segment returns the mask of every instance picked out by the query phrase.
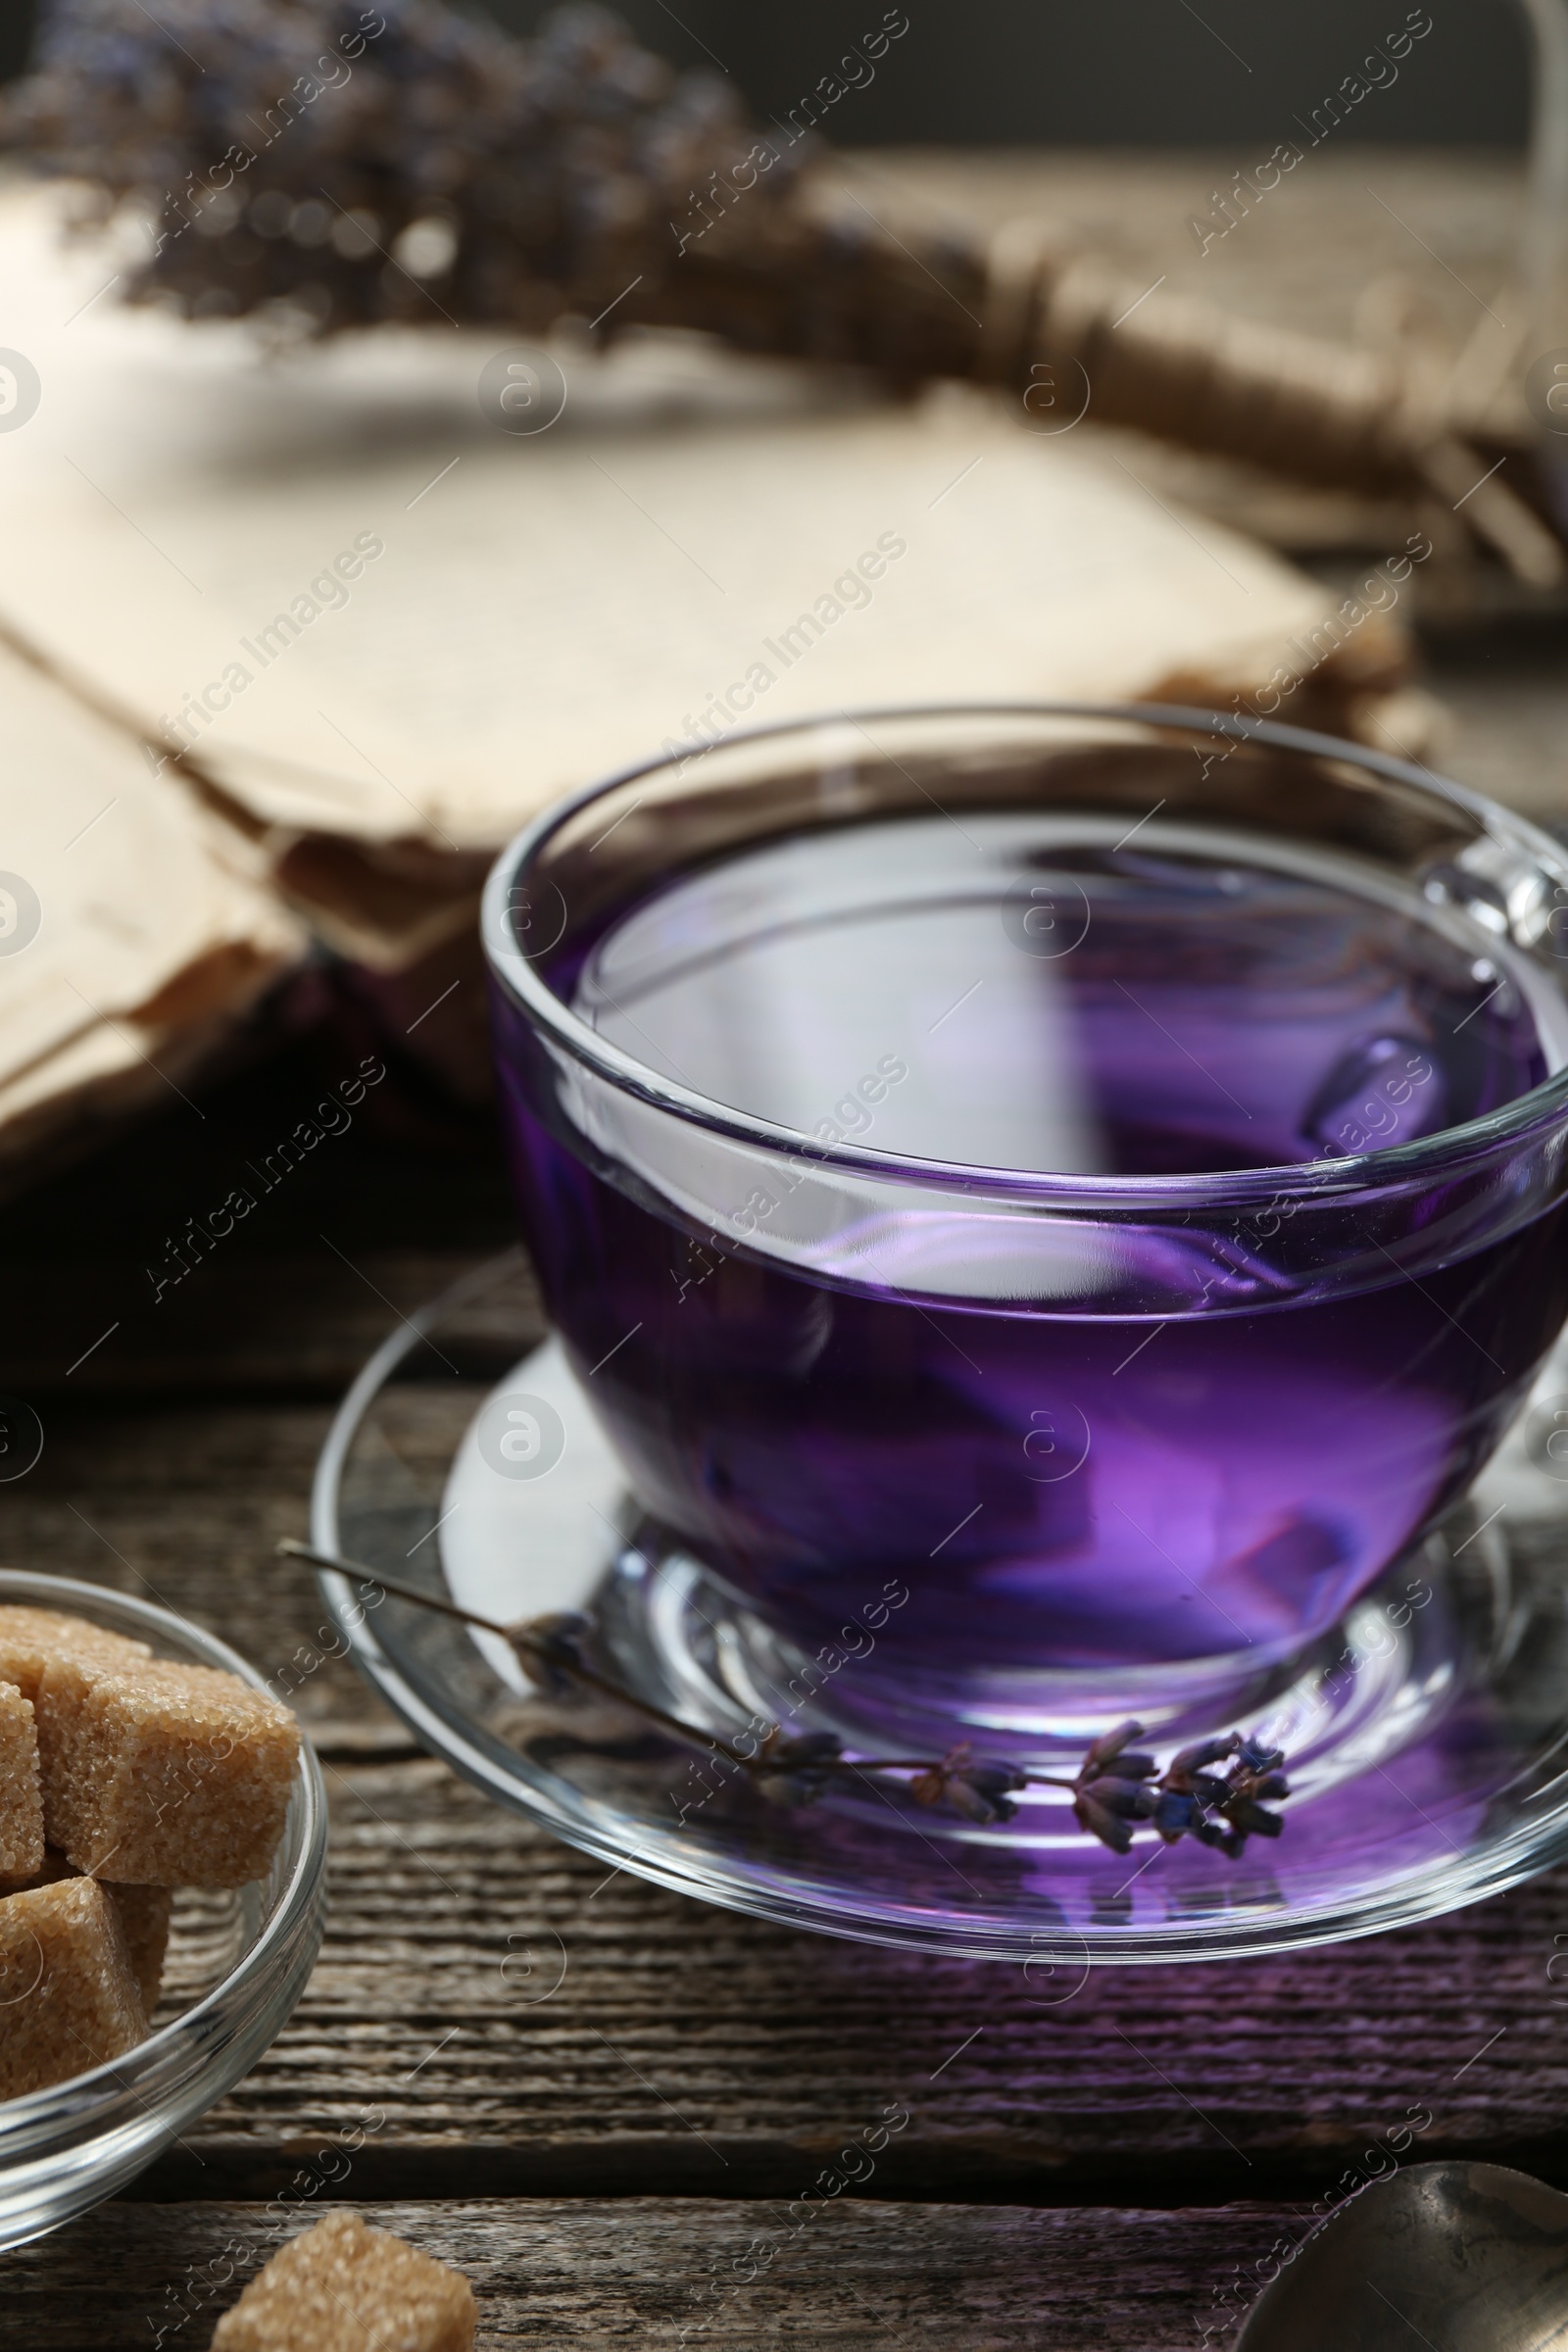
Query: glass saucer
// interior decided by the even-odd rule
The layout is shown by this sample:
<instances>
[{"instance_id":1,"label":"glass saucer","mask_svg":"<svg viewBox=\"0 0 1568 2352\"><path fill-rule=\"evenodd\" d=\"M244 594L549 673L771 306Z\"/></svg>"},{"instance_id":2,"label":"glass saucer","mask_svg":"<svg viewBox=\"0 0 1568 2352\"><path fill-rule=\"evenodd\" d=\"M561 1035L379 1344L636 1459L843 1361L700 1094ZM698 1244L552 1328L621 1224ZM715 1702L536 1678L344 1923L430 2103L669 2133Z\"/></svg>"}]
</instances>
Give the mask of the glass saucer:
<instances>
[{"instance_id":1,"label":"glass saucer","mask_svg":"<svg viewBox=\"0 0 1568 2352\"><path fill-rule=\"evenodd\" d=\"M1065 1999L1093 1963L1146 1964L1257 1953L1380 1932L1499 1892L1568 1854L1568 1625L1562 1566L1568 1540L1568 1348L1558 1348L1505 1446L1445 1528L1390 1569L1287 1682L1237 1722L1287 1749L1292 1789L1277 1841L1254 1837L1236 1860L1187 1839L1168 1848L1142 1823L1125 1858L1078 1829L1065 1791L1031 1788L1010 1824L986 1829L914 1802L904 1785L867 1778L798 1812L768 1804L737 1768L607 1699L550 1697L531 1687L505 1642L390 1596L367 1610L344 1575L322 1572L321 1592L362 1671L424 1745L496 1799L605 1861L694 1897L852 1938L1023 1963L1042 2000ZM516 1250L479 1269L401 1326L365 1367L338 1412L318 1464L312 1514L315 1545L504 1621L568 1608L594 1618L596 1653L622 1683L691 1724L734 1740L756 1716L855 1739L854 1664L814 1671L786 1651L722 1581L639 1521L622 1477L557 1342L543 1337L525 1260ZM1077 1725L1030 1765L1071 1773L1095 1726Z\"/></svg>"}]
</instances>

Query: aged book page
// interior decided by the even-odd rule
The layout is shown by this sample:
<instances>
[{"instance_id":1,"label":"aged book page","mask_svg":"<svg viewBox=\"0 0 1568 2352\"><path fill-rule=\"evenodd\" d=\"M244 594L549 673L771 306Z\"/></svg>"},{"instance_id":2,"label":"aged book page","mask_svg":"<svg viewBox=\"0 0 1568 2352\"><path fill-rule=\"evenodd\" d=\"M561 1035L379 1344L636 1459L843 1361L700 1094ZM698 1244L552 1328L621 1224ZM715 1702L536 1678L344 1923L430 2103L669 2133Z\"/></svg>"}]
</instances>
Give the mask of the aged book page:
<instances>
[{"instance_id":1,"label":"aged book page","mask_svg":"<svg viewBox=\"0 0 1568 2352\"><path fill-rule=\"evenodd\" d=\"M155 775L137 743L0 646L0 1159L98 1102L117 1105L169 1095L189 1063L305 950L305 933L270 888L262 856L227 824L202 809L176 775Z\"/></svg>"},{"instance_id":2,"label":"aged book page","mask_svg":"<svg viewBox=\"0 0 1568 2352\"><path fill-rule=\"evenodd\" d=\"M1398 667L1397 629L1371 612L1344 644L1313 636L1329 606L1324 591L1252 543L1171 508L1143 482L1125 446L1087 430L1040 431L981 394L951 389L908 408L718 354L694 338L640 339L604 358L563 347L566 408L546 431L513 436L480 411L476 382L499 344L433 319L428 334L378 332L318 350L264 357L251 327L119 310L102 250L55 248L56 197L20 185L0 196L0 237L16 342L36 365L44 396L25 427L0 436L0 512L11 559L0 581L0 625L149 739L183 751L254 821L289 833L482 852L552 797L678 741L811 711L907 701L1147 696L1173 680L1209 700L1322 662L1385 682Z\"/></svg>"}]
</instances>

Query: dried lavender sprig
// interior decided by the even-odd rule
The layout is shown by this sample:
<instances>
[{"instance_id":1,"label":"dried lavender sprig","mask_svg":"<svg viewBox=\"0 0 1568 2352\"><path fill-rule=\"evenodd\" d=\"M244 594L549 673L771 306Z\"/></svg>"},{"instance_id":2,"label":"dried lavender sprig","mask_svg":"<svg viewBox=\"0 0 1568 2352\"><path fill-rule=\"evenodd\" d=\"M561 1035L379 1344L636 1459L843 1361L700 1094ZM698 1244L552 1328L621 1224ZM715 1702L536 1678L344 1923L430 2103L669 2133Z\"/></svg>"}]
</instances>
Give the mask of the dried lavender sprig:
<instances>
[{"instance_id":1,"label":"dried lavender sprig","mask_svg":"<svg viewBox=\"0 0 1568 2352\"><path fill-rule=\"evenodd\" d=\"M983 1827L1012 1818L1011 1795L1027 1787L1053 1787L1071 1792L1077 1822L1119 1854L1130 1850L1135 1821L1150 1820L1166 1844L1189 1833L1235 1857L1250 1834L1279 1836L1283 1823L1258 1801L1287 1795L1283 1754L1232 1732L1179 1751L1162 1777L1153 1756L1130 1749L1144 1728L1130 1721L1092 1741L1074 1778L1029 1770L998 1758L975 1758L967 1741L939 1758L845 1758L837 1734L786 1735L775 1725L751 1755L703 1727L694 1726L601 1673L582 1656L578 1643L588 1621L569 1612L505 1623L296 1540L283 1539L278 1553L299 1557L504 1640L535 1678L556 1695L575 1684L594 1690L684 1740L722 1756L753 1779L770 1800L794 1807L813 1802L833 1775L910 1772L909 1791L922 1805L946 1804Z\"/></svg>"},{"instance_id":2,"label":"dried lavender sprig","mask_svg":"<svg viewBox=\"0 0 1568 2352\"><path fill-rule=\"evenodd\" d=\"M549 1618L504 1623L405 1583L292 1539L281 1539L276 1547L280 1554L302 1558L373 1587L390 1595L438 1612L473 1628L494 1633L521 1655L523 1665L536 1663L547 1669L542 1680L558 1687L563 1674L631 1707L683 1738L711 1747L743 1767L748 1761L720 1738L690 1725L597 1672L576 1652L557 1621Z\"/></svg>"}]
</instances>

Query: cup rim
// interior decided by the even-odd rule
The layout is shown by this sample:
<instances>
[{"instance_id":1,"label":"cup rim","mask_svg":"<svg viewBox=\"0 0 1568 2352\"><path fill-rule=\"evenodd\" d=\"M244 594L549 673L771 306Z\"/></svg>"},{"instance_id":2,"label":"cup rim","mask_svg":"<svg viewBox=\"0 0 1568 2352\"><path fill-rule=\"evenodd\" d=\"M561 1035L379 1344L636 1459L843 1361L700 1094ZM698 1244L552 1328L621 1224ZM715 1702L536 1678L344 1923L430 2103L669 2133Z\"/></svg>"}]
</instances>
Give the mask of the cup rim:
<instances>
[{"instance_id":1,"label":"cup rim","mask_svg":"<svg viewBox=\"0 0 1568 2352\"><path fill-rule=\"evenodd\" d=\"M251 2007L268 2002L275 1974L291 1957L318 1900L326 1856L326 1798L320 1768L303 1729L293 1789L300 1806L296 1829L281 1848L286 1874L255 1938L226 1973L194 2002L121 2056L0 2104L0 2188L10 2166L43 2156L58 2133L60 2146L80 2147L83 2133L114 2131L122 2108L178 2106L248 2023ZM227 1671L258 1691L270 1695L260 1672L220 1638L165 1607L113 1588L46 1572L0 1568L0 1604L62 1608L116 1621L117 1629L162 1637L194 1662ZM229 2085L228 2074L197 2100L198 2111ZM237 2000L246 2005L244 2021L229 2016Z\"/></svg>"},{"instance_id":2,"label":"cup rim","mask_svg":"<svg viewBox=\"0 0 1568 2352\"><path fill-rule=\"evenodd\" d=\"M608 1041L554 993L513 938L508 909L514 878L564 823L598 799L691 756L858 720L1077 718L1184 729L1341 760L1452 803L1492 838L1522 850L1568 888L1568 854L1548 833L1509 808L1418 763L1316 731L1169 703L1035 702L905 704L831 710L730 731L719 744L671 746L549 804L513 837L490 869L481 898L481 939L491 976L534 1029L619 1092L734 1143L884 1182L1016 1198L1065 1210L1220 1207L1288 1196L1341 1199L1395 1187L1417 1186L1510 1147L1568 1108L1568 1065L1497 1109L1411 1142L1377 1151L1250 1169L1163 1175L1071 1173L993 1167L915 1156L847 1140L837 1145L729 1106L665 1077Z\"/></svg>"}]
</instances>

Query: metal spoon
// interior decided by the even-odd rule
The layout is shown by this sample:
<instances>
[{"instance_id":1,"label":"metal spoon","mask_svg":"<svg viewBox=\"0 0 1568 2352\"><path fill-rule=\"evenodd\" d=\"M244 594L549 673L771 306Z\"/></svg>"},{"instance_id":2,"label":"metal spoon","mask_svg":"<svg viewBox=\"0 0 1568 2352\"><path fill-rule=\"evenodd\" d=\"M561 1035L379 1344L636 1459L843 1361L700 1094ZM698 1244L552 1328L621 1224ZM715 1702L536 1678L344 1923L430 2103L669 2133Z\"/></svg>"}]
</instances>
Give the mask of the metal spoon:
<instances>
[{"instance_id":1,"label":"metal spoon","mask_svg":"<svg viewBox=\"0 0 1568 2352\"><path fill-rule=\"evenodd\" d=\"M1323 2226L1251 2307L1234 2352L1568 2352L1568 2197L1522 2173L1485 2163L1449 2162L1411 2167L1370 2186Z\"/></svg>"}]
</instances>

